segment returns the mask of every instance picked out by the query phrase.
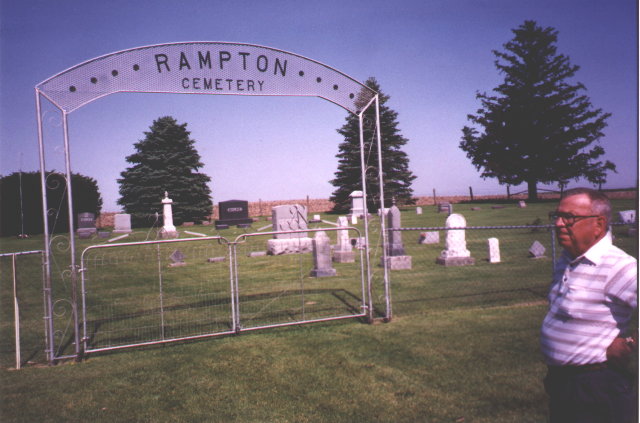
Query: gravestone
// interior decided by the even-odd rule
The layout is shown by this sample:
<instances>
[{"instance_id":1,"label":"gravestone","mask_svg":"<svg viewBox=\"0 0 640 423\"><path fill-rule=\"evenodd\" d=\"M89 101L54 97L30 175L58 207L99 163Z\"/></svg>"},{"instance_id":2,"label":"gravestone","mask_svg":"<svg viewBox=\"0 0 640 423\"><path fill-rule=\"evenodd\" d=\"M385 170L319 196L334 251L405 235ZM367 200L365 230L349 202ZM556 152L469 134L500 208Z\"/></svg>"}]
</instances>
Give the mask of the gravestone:
<instances>
[{"instance_id":1,"label":"gravestone","mask_svg":"<svg viewBox=\"0 0 640 423\"><path fill-rule=\"evenodd\" d=\"M212 257L207 259L207 262L212 263L224 262L226 259L226 257L222 256L218 257Z\"/></svg>"},{"instance_id":2,"label":"gravestone","mask_svg":"<svg viewBox=\"0 0 640 423\"><path fill-rule=\"evenodd\" d=\"M423 213L423 211L422 207L416 207L416 214L418 215L422 215Z\"/></svg>"},{"instance_id":3,"label":"gravestone","mask_svg":"<svg viewBox=\"0 0 640 423\"><path fill-rule=\"evenodd\" d=\"M420 233L420 237L418 243L421 244L439 244L440 242L440 233L437 231L431 231L427 232L422 232Z\"/></svg>"},{"instance_id":4,"label":"gravestone","mask_svg":"<svg viewBox=\"0 0 640 423\"><path fill-rule=\"evenodd\" d=\"M178 238L178 233L173 223L172 210L172 205L173 201L168 196L168 194L165 190L165 196L162 200L163 210L163 226L160 231L160 238L164 239Z\"/></svg>"},{"instance_id":5,"label":"gravestone","mask_svg":"<svg viewBox=\"0 0 640 423\"><path fill-rule=\"evenodd\" d=\"M627 224L634 224L636 221L636 211L634 210L626 210L624 211L620 211L619 214L620 221Z\"/></svg>"},{"instance_id":6,"label":"gravestone","mask_svg":"<svg viewBox=\"0 0 640 423\"><path fill-rule=\"evenodd\" d=\"M470 252L466 247L465 229L448 229L446 235L445 248L436 260L436 263L447 266L462 266L475 264L475 259L472 258ZM448 228L466 228L466 219L460 214L450 214L447 219L445 225Z\"/></svg>"},{"instance_id":7,"label":"gravestone","mask_svg":"<svg viewBox=\"0 0 640 423\"><path fill-rule=\"evenodd\" d=\"M114 233L132 233L131 224L131 218L130 214L120 213L122 214L114 214Z\"/></svg>"},{"instance_id":8,"label":"gravestone","mask_svg":"<svg viewBox=\"0 0 640 423\"><path fill-rule=\"evenodd\" d=\"M438 203L438 213L445 212L448 214L452 214L453 212L453 208L450 202L442 202L442 203Z\"/></svg>"},{"instance_id":9,"label":"gravestone","mask_svg":"<svg viewBox=\"0 0 640 423\"><path fill-rule=\"evenodd\" d=\"M229 200L227 201L219 202L218 206L219 214L219 219L215 221L216 229L225 229L230 226L237 225L241 227L240 225L247 227L253 223L253 219L249 217L249 210L248 201L242 200Z\"/></svg>"},{"instance_id":10,"label":"gravestone","mask_svg":"<svg viewBox=\"0 0 640 423\"><path fill-rule=\"evenodd\" d=\"M363 191L353 191L350 195L352 202L352 206L350 212L351 216L359 217L363 217L367 213L363 195Z\"/></svg>"},{"instance_id":11,"label":"gravestone","mask_svg":"<svg viewBox=\"0 0 640 423\"><path fill-rule=\"evenodd\" d=\"M356 237L354 238L350 238L351 245L355 248L359 250L364 250L366 245L366 241L365 237Z\"/></svg>"},{"instance_id":12,"label":"gravestone","mask_svg":"<svg viewBox=\"0 0 640 423\"><path fill-rule=\"evenodd\" d=\"M93 235L97 233L96 224L95 214L87 212L78 214L78 227L76 232L80 238L89 238Z\"/></svg>"},{"instance_id":13,"label":"gravestone","mask_svg":"<svg viewBox=\"0 0 640 423\"><path fill-rule=\"evenodd\" d=\"M501 260L500 253L499 240L496 238L490 238L487 240L488 248L488 261L491 263L499 263Z\"/></svg>"},{"instance_id":14,"label":"gravestone","mask_svg":"<svg viewBox=\"0 0 640 423\"><path fill-rule=\"evenodd\" d=\"M536 259L545 257L544 256L546 249L539 241L535 240L529 250L529 253L531 257Z\"/></svg>"},{"instance_id":15,"label":"gravestone","mask_svg":"<svg viewBox=\"0 0 640 423\"><path fill-rule=\"evenodd\" d=\"M267 240L267 250L270 255L274 255L311 252L312 248L312 241L307 232L287 233L289 231L305 230L308 228L307 223L307 212L306 207L296 204L277 206L272 208L272 226L274 232L285 232L274 234L274 239Z\"/></svg>"},{"instance_id":16,"label":"gravestone","mask_svg":"<svg viewBox=\"0 0 640 423\"><path fill-rule=\"evenodd\" d=\"M526 208L527 206L525 201L524 200L520 200L518 204L518 207L521 208Z\"/></svg>"},{"instance_id":17,"label":"gravestone","mask_svg":"<svg viewBox=\"0 0 640 423\"><path fill-rule=\"evenodd\" d=\"M324 231L317 231L313 239L312 243L314 263L314 267L309 274L313 277L328 277L337 275L336 269L332 267L331 260L331 255L330 240Z\"/></svg>"},{"instance_id":18,"label":"gravestone","mask_svg":"<svg viewBox=\"0 0 640 423\"><path fill-rule=\"evenodd\" d=\"M392 270L411 269L412 267L412 257L406 254L404 248L401 231L393 230L401 228L401 213L395 204L390 209L387 217L388 221L388 239L386 263L387 267ZM383 256L380 260L384 260ZM381 265L385 265L383 261Z\"/></svg>"},{"instance_id":19,"label":"gravestone","mask_svg":"<svg viewBox=\"0 0 640 423\"><path fill-rule=\"evenodd\" d=\"M342 229L337 231L337 243L334 249L333 257L333 261L339 263L351 263L355 262L355 254L351 243L349 237L348 230ZM348 227L348 221L345 216L340 216L337 221L339 227Z\"/></svg>"},{"instance_id":20,"label":"gravestone","mask_svg":"<svg viewBox=\"0 0 640 423\"><path fill-rule=\"evenodd\" d=\"M185 266L186 262L184 261L185 257L185 255L179 250L174 250L172 254L170 256L171 263L168 265L171 267Z\"/></svg>"}]
</instances>

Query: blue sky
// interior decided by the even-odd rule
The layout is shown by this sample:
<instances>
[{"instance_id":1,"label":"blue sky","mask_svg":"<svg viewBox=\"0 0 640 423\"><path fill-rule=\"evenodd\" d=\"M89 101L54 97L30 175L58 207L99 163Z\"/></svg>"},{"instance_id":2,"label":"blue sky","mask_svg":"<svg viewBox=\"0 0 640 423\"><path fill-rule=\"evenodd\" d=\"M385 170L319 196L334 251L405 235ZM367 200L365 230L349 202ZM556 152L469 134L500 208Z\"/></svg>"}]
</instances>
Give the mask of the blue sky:
<instances>
[{"instance_id":1,"label":"blue sky","mask_svg":"<svg viewBox=\"0 0 640 423\"><path fill-rule=\"evenodd\" d=\"M470 185L476 195L506 192L494 180L483 180L458 146L467 115L480 107L475 97L476 91L490 91L501 82L492 53L513 37L512 30L528 19L559 30L558 50L581 68L574 79L583 83L594 106L612 114L601 143L619 172L610 176L605 188L636 187L638 175L638 84L638 37L636 1L628 0L554 0L314 1L108 1L0 1L0 174L38 169L37 137L34 86L54 75L84 61L116 51L154 44L187 41L232 41L274 47L324 63L362 82L374 75L389 98L388 105L398 113L399 127L409 142L405 147L415 179L414 194L466 194ZM334 189L329 183L337 167L336 155L341 138L335 130L343 125L347 111L319 98L208 96L152 94L114 94L69 114L72 170L96 178L104 201L104 211L117 211L118 176L128 165L125 160L155 118L170 115L187 124L205 165L202 171L210 176L214 202L236 199L259 200L327 198ZM48 169L63 170L59 113L49 107L44 109Z\"/></svg>"}]
</instances>

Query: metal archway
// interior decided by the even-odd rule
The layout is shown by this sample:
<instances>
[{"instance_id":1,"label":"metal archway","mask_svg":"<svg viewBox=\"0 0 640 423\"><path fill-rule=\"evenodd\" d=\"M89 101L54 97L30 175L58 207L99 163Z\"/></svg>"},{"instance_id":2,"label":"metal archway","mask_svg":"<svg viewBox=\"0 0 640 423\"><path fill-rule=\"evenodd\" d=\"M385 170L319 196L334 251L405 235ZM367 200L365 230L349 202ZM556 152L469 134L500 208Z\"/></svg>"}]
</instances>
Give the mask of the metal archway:
<instances>
[{"instance_id":1,"label":"metal archway","mask_svg":"<svg viewBox=\"0 0 640 423\"><path fill-rule=\"evenodd\" d=\"M363 133L363 113L375 104L377 148L378 152L378 175L380 187L380 207L384 211L384 205L379 108L379 98L377 93L349 76L321 63L296 54L268 47L250 44L223 42L180 42L139 47L115 52L86 61L57 74L35 86L43 209L45 264L45 284L44 291L47 355L50 362L55 361L54 343L51 265L51 240L48 223L44 137L41 98L45 98L62 112L62 129L67 197L67 206L69 210L69 242L72 315L75 335L75 357L80 357L79 323L77 297L78 270L76 263L71 175L71 157L69 145L68 114L102 97L121 92L267 96L301 96L320 97L342 107L359 117L360 133L361 180L365 206L367 197L366 173ZM370 294L372 281L369 246L368 220L364 218L365 234L365 251L368 287ZM386 318L391 319L388 269L384 265L384 286L386 302ZM383 263L386 263L387 231L382 217L381 226ZM373 308L369 294L369 318L372 319Z\"/></svg>"}]
</instances>

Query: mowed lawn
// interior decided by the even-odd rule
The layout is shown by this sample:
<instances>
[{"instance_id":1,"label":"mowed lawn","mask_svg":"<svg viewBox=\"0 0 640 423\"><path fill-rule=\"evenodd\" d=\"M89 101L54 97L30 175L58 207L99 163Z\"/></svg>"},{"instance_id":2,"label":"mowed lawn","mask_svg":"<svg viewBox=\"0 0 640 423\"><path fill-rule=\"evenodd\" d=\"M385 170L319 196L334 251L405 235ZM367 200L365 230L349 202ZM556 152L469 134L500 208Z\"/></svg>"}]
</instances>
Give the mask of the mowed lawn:
<instances>
[{"instance_id":1,"label":"mowed lawn","mask_svg":"<svg viewBox=\"0 0 640 423\"><path fill-rule=\"evenodd\" d=\"M439 247L417 245L417 232L403 233L408 253L415 257L412 271L391 271L393 321L372 324L356 319L256 331L204 340L89 355L83 362L64 361L55 366L29 365L20 370L11 370L9 364L0 369L1 398L0 420L6 422L460 422L546 422L546 398L542 385L545 369L538 347L540 323L546 310L544 295L550 274L551 258L533 260L525 256L532 238L522 231L515 233L468 234L470 245L478 244L476 266L462 269L446 268L433 264ZM454 205L454 211L465 214L469 225L527 224L545 218L555 203L538 203L519 210L512 203L503 209L492 209L490 204L482 204L480 211L470 212L470 205ZM403 211L403 227L443 226L445 216L425 207L423 216L416 215L414 208ZM480 248L487 236L500 236L505 262L493 267L485 261ZM12 317L11 289L4 277L0 286L4 338L13 336L3 323ZM381 271L373 259L375 307L384 308L380 287ZM17 251L16 247L41 248L33 239L21 244L3 239L1 251ZM637 238L628 238L621 231L616 243L637 256ZM633 199L614 202L618 210L635 208ZM534 238L549 244L548 232L530 234ZM11 357L4 342L2 355Z\"/></svg>"}]
</instances>

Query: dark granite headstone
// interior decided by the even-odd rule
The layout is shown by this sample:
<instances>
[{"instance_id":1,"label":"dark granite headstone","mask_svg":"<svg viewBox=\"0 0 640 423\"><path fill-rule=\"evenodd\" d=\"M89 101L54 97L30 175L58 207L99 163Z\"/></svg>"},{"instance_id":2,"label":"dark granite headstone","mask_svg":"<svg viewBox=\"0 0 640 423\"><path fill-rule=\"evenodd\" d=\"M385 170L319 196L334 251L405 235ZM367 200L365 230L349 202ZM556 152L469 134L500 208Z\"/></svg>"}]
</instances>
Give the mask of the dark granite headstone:
<instances>
[{"instance_id":1,"label":"dark granite headstone","mask_svg":"<svg viewBox=\"0 0 640 423\"><path fill-rule=\"evenodd\" d=\"M85 235L89 234L88 238L92 235L97 233L95 215L92 213L87 212L83 213L78 213L78 222L77 233L82 237L88 237Z\"/></svg>"},{"instance_id":2,"label":"dark granite headstone","mask_svg":"<svg viewBox=\"0 0 640 423\"><path fill-rule=\"evenodd\" d=\"M249 225L254 222L249 216L248 202L243 200L228 200L230 201L219 202L219 219L215 221L216 227L223 225L231 226L232 225Z\"/></svg>"}]
</instances>

